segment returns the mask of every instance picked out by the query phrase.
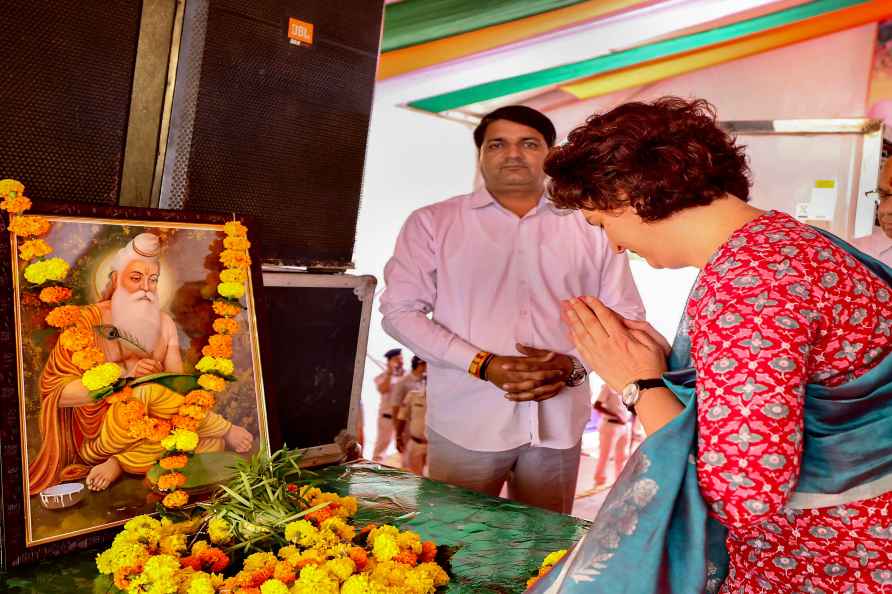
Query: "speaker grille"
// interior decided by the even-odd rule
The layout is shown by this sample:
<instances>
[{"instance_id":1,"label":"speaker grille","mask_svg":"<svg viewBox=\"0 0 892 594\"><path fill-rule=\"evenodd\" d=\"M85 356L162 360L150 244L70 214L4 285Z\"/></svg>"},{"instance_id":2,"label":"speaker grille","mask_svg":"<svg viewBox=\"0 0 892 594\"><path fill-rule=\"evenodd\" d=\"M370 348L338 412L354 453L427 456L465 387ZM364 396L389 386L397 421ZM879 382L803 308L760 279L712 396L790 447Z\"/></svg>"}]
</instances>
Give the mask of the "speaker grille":
<instances>
[{"instance_id":1,"label":"speaker grille","mask_svg":"<svg viewBox=\"0 0 892 594\"><path fill-rule=\"evenodd\" d=\"M142 2L137 0L105 0L101 2L59 2L55 0L3 0L3 41L0 45L0 176L22 180L31 198L80 201L115 205L118 201Z\"/></svg>"},{"instance_id":2,"label":"speaker grille","mask_svg":"<svg viewBox=\"0 0 892 594\"><path fill-rule=\"evenodd\" d=\"M247 213L259 222L264 259L299 265L349 265L352 258L376 63L382 0L311 1L277 0L247 3L233 0L203 0L204 7L192 6L184 30L184 50L178 76L171 139L172 151L165 170L161 207ZM291 45L286 34L289 16L315 24L315 44L310 48Z\"/></svg>"}]
</instances>

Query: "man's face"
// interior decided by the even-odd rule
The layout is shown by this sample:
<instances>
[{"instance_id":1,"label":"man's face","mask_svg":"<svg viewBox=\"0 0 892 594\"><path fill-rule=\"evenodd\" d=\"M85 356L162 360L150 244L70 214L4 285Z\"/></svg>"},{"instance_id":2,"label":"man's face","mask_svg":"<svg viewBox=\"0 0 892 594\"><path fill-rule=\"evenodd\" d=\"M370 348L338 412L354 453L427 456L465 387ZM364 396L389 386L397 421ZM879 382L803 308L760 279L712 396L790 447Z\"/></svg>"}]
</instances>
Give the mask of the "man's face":
<instances>
[{"instance_id":1,"label":"man's face","mask_svg":"<svg viewBox=\"0 0 892 594\"><path fill-rule=\"evenodd\" d=\"M392 357L388 360L389 366L392 371L401 370L403 367L403 359L402 355L397 355Z\"/></svg>"},{"instance_id":2,"label":"man's face","mask_svg":"<svg viewBox=\"0 0 892 594\"><path fill-rule=\"evenodd\" d=\"M420 362L416 368L416 374L420 377L424 377L426 374L427 367L427 363L425 362Z\"/></svg>"},{"instance_id":3,"label":"man's face","mask_svg":"<svg viewBox=\"0 0 892 594\"><path fill-rule=\"evenodd\" d=\"M157 293L157 285L159 276L160 268L159 264L146 262L141 260L131 260L120 273L119 286L131 293L142 291L153 293Z\"/></svg>"},{"instance_id":4,"label":"man's face","mask_svg":"<svg viewBox=\"0 0 892 594\"><path fill-rule=\"evenodd\" d=\"M488 190L495 195L500 192L529 190L542 192L545 176L543 166L549 150L544 138L541 133L530 127L506 120L496 120L488 125L479 154L480 169Z\"/></svg>"},{"instance_id":5,"label":"man's face","mask_svg":"<svg viewBox=\"0 0 892 594\"><path fill-rule=\"evenodd\" d=\"M887 198L881 198L877 210L878 221L884 232L888 237L892 238L892 196L888 196L892 191L892 158L886 160L886 162L881 172L879 179L878 187L881 191L886 193Z\"/></svg>"}]
</instances>

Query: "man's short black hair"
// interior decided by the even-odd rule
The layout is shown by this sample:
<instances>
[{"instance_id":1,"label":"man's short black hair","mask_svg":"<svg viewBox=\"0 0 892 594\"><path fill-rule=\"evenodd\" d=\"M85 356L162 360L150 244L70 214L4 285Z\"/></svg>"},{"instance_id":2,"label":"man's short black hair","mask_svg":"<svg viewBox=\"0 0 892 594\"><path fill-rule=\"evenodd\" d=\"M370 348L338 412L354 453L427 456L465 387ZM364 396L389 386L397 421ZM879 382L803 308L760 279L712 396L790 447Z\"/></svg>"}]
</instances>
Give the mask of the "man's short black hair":
<instances>
[{"instance_id":1,"label":"man's short black hair","mask_svg":"<svg viewBox=\"0 0 892 594\"><path fill-rule=\"evenodd\" d=\"M506 120L532 128L541 133L549 148L554 146L556 138L556 130L550 119L542 113L532 108L521 105L512 105L499 108L484 116L474 131L474 140L478 150L482 145L488 125L497 120Z\"/></svg>"},{"instance_id":2,"label":"man's short black hair","mask_svg":"<svg viewBox=\"0 0 892 594\"><path fill-rule=\"evenodd\" d=\"M414 355L411 360L411 369L414 370L419 366L424 363L425 363L425 361L416 355Z\"/></svg>"},{"instance_id":3,"label":"man's short black hair","mask_svg":"<svg viewBox=\"0 0 892 594\"><path fill-rule=\"evenodd\" d=\"M402 349L398 348L393 348L395 349L388 350L384 355L387 360L389 360L393 358L393 357L400 356L402 353Z\"/></svg>"}]
</instances>

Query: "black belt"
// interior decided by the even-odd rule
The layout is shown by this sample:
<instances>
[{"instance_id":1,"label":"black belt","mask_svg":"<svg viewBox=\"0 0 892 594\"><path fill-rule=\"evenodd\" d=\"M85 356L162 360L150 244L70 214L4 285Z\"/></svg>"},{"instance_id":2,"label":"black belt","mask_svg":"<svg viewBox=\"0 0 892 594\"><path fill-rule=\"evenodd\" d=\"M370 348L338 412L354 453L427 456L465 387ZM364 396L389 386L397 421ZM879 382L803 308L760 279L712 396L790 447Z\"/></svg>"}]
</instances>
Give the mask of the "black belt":
<instances>
[{"instance_id":1,"label":"black belt","mask_svg":"<svg viewBox=\"0 0 892 594\"><path fill-rule=\"evenodd\" d=\"M383 418L392 419L392 414L388 413L382 413L381 415Z\"/></svg>"},{"instance_id":2,"label":"black belt","mask_svg":"<svg viewBox=\"0 0 892 594\"><path fill-rule=\"evenodd\" d=\"M416 437L412 436L411 437L412 441L413 441L419 444L426 444L429 442L425 439L420 439Z\"/></svg>"},{"instance_id":3,"label":"black belt","mask_svg":"<svg viewBox=\"0 0 892 594\"><path fill-rule=\"evenodd\" d=\"M627 423L617 418L609 418L605 419L607 423L622 425L624 425Z\"/></svg>"}]
</instances>

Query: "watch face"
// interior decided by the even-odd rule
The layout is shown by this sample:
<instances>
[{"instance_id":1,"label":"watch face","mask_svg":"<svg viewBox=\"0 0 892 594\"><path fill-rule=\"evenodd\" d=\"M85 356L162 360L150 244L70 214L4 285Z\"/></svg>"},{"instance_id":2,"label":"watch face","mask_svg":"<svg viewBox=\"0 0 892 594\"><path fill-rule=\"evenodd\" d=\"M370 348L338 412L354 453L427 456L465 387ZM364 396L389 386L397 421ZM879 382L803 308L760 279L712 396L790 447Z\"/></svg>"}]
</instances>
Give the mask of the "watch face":
<instances>
[{"instance_id":1,"label":"watch face","mask_svg":"<svg viewBox=\"0 0 892 594\"><path fill-rule=\"evenodd\" d=\"M621 398L624 405L629 406L633 405L636 403L639 391L637 384L631 383L624 387L621 394Z\"/></svg>"}]
</instances>

